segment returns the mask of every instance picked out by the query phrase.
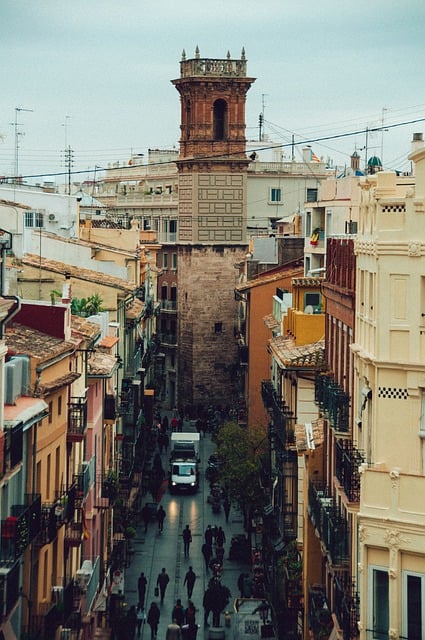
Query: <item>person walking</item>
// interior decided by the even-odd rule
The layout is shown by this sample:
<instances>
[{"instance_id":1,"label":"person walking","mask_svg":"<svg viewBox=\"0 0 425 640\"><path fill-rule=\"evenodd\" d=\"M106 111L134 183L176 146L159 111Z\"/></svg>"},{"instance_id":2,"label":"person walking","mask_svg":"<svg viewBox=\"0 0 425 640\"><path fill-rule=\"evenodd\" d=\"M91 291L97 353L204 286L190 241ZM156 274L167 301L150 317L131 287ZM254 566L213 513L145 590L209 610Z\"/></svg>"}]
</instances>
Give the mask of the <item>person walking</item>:
<instances>
[{"instance_id":1,"label":"person walking","mask_svg":"<svg viewBox=\"0 0 425 640\"><path fill-rule=\"evenodd\" d=\"M166 640L182 640L182 634L181 629L179 625L176 620L172 620L174 621L172 623L168 625L166 635Z\"/></svg>"},{"instance_id":2,"label":"person walking","mask_svg":"<svg viewBox=\"0 0 425 640\"><path fill-rule=\"evenodd\" d=\"M144 608L139 605L138 605L136 609L137 619L137 634L140 638L142 625L146 619L146 616Z\"/></svg>"},{"instance_id":3,"label":"person walking","mask_svg":"<svg viewBox=\"0 0 425 640\"><path fill-rule=\"evenodd\" d=\"M138 581L138 585L139 603L138 601L139 606L143 609L144 608L145 594L146 594L147 580L143 572L139 575Z\"/></svg>"},{"instance_id":4,"label":"person walking","mask_svg":"<svg viewBox=\"0 0 425 640\"><path fill-rule=\"evenodd\" d=\"M141 511L141 516L144 523L144 532L146 533L148 529L148 525L150 521L151 514L149 508L147 504L145 504Z\"/></svg>"},{"instance_id":5,"label":"person walking","mask_svg":"<svg viewBox=\"0 0 425 640\"><path fill-rule=\"evenodd\" d=\"M204 558L206 572L208 573L209 569L209 566L212 555L212 545L206 542L203 543L201 550L202 554Z\"/></svg>"},{"instance_id":6,"label":"person walking","mask_svg":"<svg viewBox=\"0 0 425 640\"><path fill-rule=\"evenodd\" d=\"M162 505L160 505L157 511L156 518L157 516L158 527L158 531L161 532L163 531L163 526L164 520L166 516L165 510L163 509Z\"/></svg>"},{"instance_id":7,"label":"person walking","mask_svg":"<svg viewBox=\"0 0 425 640\"><path fill-rule=\"evenodd\" d=\"M185 576L183 586L187 584L187 592L188 598L189 600L191 599L193 590L196 579L196 575L192 568L192 566L189 566L189 568Z\"/></svg>"},{"instance_id":8,"label":"person walking","mask_svg":"<svg viewBox=\"0 0 425 640\"><path fill-rule=\"evenodd\" d=\"M192 622L187 624L183 627L184 633L184 640L196 640L199 625L194 622Z\"/></svg>"},{"instance_id":9,"label":"person walking","mask_svg":"<svg viewBox=\"0 0 425 640\"><path fill-rule=\"evenodd\" d=\"M244 582L245 574L243 571L239 576L238 578L237 585L240 592L240 596L241 598L243 597L244 589Z\"/></svg>"},{"instance_id":10,"label":"person walking","mask_svg":"<svg viewBox=\"0 0 425 640\"><path fill-rule=\"evenodd\" d=\"M228 523L231 505L230 501L227 495L226 495L223 503L223 507L225 514L226 523Z\"/></svg>"},{"instance_id":11,"label":"person walking","mask_svg":"<svg viewBox=\"0 0 425 640\"><path fill-rule=\"evenodd\" d=\"M204 538L206 543L212 546L213 542L213 531L211 525L208 525L206 529L204 534Z\"/></svg>"},{"instance_id":12,"label":"person walking","mask_svg":"<svg viewBox=\"0 0 425 640\"><path fill-rule=\"evenodd\" d=\"M170 580L165 568L162 568L161 572L158 576L156 585L159 587L161 600L161 604L163 603L167 587L168 584Z\"/></svg>"},{"instance_id":13,"label":"person walking","mask_svg":"<svg viewBox=\"0 0 425 640\"><path fill-rule=\"evenodd\" d=\"M129 640L133 640L136 628L137 618L136 608L133 604L127 613L124 621L125 629L125 637Z\"/></svg>"},{"instance_id":14,"label":"person walking","mask_svg":"<svg viewBox=\"0 0 425 640\"><path fill-rule=\"evenodd\" d=\"M177 599L177 600L172 612L172 618L173 622L175 620L179 626L180 627L184 624L185 616L185 611L182 605L181 600L182 599Z\"/></svg>"},{"instance_id":15,"label":"person walking","mask_svg":"<svg viewBox=\"0 0 425 640\"><path fill-rule=\"evenodd\" d=\"M182 537L183 535L184 551L184 556L187 557L189 556L189 550L190 544L192 541L192 535L188 523L183 531Z\"/></svg>"},{"instance_id":16,"label":"person walking","mask_svg":"<svg viewBox=\"0 0 425 640\"><path fill-rule=\"evenodd\" d=\"M192 601L190 600L189 599L188 606L185 612L185 621L186 625L188 625L195 622L196 620L196 609Z\"/></svg>"},{"instance_id":17,"label":"person walking","mask_svg":"<svg viewBox=\"0 0 425 640\"><path fill-rule=\"evenodd\" d=\"M226 540L225 534L221 526L219 526L219 527L216 534L216 545L219 547L223 547L224 544Z\"/></svg>"},{"instance_id":18,"label":"person walking","mask_svg":"<svg viewBox=\"0 0 425 640\"><path fill-rule=\"evenodd\" d=\"M151 629L151 640L155 640L157 637L158 626L160 618L160 611L157 604L154 602L152 602L147 616L147 621Z\"/></svg>"}]
</instances>

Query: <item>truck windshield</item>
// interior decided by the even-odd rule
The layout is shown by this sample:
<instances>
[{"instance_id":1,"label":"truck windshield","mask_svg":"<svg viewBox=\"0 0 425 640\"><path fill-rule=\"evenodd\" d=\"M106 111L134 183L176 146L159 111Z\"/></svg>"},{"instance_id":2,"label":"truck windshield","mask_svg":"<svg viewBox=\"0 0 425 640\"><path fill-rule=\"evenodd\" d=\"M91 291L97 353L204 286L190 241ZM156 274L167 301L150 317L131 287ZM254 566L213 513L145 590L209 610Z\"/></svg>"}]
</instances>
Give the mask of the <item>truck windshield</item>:
<instances>
[{"instance_id":1,"label":"truck windshield","mask_svg":"<svg viewBox=\"0 0 425 640\"><path fill-rule=\"evenodd\" d=\"M194 475L195 472L193 466L189 465L174 465L173 468L173 473L174 475L185 476L189 476Z\"/></svg>"}]
</instances>

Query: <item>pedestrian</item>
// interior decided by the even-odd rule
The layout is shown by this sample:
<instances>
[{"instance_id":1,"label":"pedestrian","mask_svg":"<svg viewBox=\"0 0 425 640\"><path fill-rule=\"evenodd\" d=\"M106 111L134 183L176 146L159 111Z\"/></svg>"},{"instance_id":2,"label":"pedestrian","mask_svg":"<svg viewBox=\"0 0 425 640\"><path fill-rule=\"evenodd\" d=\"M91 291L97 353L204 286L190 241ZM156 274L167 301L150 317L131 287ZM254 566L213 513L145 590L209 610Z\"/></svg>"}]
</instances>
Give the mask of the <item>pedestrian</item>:
<instances>
[{"instance_id":1,"label":"pedestrian","mask_svg":"<svg viewBox=\"0 0 425 640\"><path fill-rule=\"evenodd\" d=\"M141 631L142 625L146 619L146 615L145 612L144 607L141 607L139 603L136 610L137 618L137 626L138 636L142 635L141 634Z\"/></svg>"},{"instance_id":2,"label":"pedestrian","mask_svg":"<svg viewBox=\"0 0 425 640\"><path fill-rule=\"evenodd\" d=\"M224 544L226 540L225 534L221 526L219 526L219 527L216 534L216 542L217 546L222 547L223 547Z\"/></svg>"},{"instance_id":3,"label":"pedestrian","mask_svg":"<svg viewBox=\"0 0 425 640\"><path fill-rule=\"evenodd\" d=\"M164 445L164 435L162 431L159 433L158 440L158 445L159 453L161 456L163 451Z\"/></svg>"},{"instance_id":4,"label":"pedestrian","mask_svg":"<svg viewBox=\"0 0 425 640\"><path fill-rule=\"evenodd\" d=\"M187 557L189 556L189 550L190 544L192 541L192 536L191 532L188 523L182 533L184 545L184 556Z\"/></svg>"},{"instance_id":5,"label":"pedestrian","mask_svg":"<svg viewBox=\"0 0 425 640\"><path fill-rule=\"evenodd\" d=\"M145 504L141 511L142 520L143 520L145 528L144 531L146 533L148 529L148 525L150 520L150 516L151 516L149 508L147 504Z\"/></svg>"},{"instance_id":6,"label":"pedestrian","mask_svg":"<svg viewBox=\"0 0 425 640\"><path fill-rule=\"evenodd\" d=\"M143 572L139 575L138 581L138 585L139 603L138 601L139 606L143 609L144 608L145 594L146 594L147 580Z\"/></svg>"},{"instance_id":7,"label":"pedestrian","mask_svg":"<svg viewBox=\"0 0 425 640\"><path fill-rule=\"evenodd\" d=\"M189 566L189 568L185 576L183 586L187 584L187 591L188 599L192 598L192 594L194 586L196 579L196 575L192 568L192 566Z\"/></svg>"},{"instance_id":8,"label":"pedestrian","mask_svg":"<svg viewBox=\"0 0 425 640\"><path fill-rule=\"evenodd\" d=\"M169 444L169 437L167 433L164 433L163 438L165 452L167 452Z\"/></svg>"},{"instance_id":9,"label":"pedestrian","mask_svg":"<svg viewBox=\"0 0 425 640\"><path fill-rule=\"evenodd\" d=\"M245 574L243 571L238 577L237 586L240 592L240 596L242 599L244 590L243 587L244 582Z\"/></svg>"},{"instance_id":10,"label":"pedestrian","mask_svg":"<svg viewBox=\"0 0 425 640\"><path fill-rule=\"evenodd\" d=\"M167 586L170 580L165 568L162 568L161 572L158 576L156 585L159 587L161 599L161 604L163 603Z\"/></svg>"},{"instance_id":11,"label":"pedestrian","mask_svg":"<svg viewBox=\"0 0 425 640\"><path fill-rule=\"evenodd\" d=\"M160 505L157 511L156 518L157 516L158 527L158 531L161 532L163 531L163 526L164 520L166 516L165 510L163 509L162 505Z\"/></svg>"},{"instance_id":12,"label":"pedestrian","mask_svg":"<svg viewBox=\"0 0 425 640\"><path fill-rule=\"evenodd\" d=\"M204 626L209 626L208 621L209 615L212 609L211 592L207 589L204 594L203 600L204 616Z\"/></svg>"},{"instance_id":13,"label":"pedestrian","mask_svg":"<svg viewBox=\"0 0 425 640\"><path fill-rule=\"evenodd\" d=\"M227 495L226 494L223 504L223 506L225 514L226 523L228 523L231 505L230 501Z\"/></svg>"},{"instance_id":14,"label":"pedestrian","mask_svg":"<svg viewBox=\"0 0 425 640\"><path fill-rule=\"evenodd\" d=\"M193 623L189 623L183 626L182 631L183 629L184 635L184 640L196 640L199 625L194 622Z\"/></svg>"},{"instance_id":15,"label":"pedestrian","mask_svg":"<svg viewBox=\"0 0 425 640\"><path fill-rule=\"evenodd\" d=\"M173 417L170 424L172 432L176 432L177 431L178 421L176 417L177 416L173 416Z\"/></svg>"},{"instance_id":16,"label":"pedestrian","mask_svg":"<svg viewBox=\"0 0 425 640\"><path fill-rule=\"evenodd\" d=\"M179 625L176 620L172 620L174 621L172 623L168 625L166 635L166 640L182 640L182 636L181 629Z\"/></svg>"},{"instance_id":17,"label":"pedestrian","mask_svg":"<svg viewBox=\"0 0 425 640\"><path fill-rule=\"evenodd\" d=\"M154 602L152 602L147 616L147 621L151 628L151 640L155 640L157 637L158 626L160 618L160 611L157 604Z\"/></svg>"},{"instance_id":18,"label":"pedestrian","mask_svg":"<svg viewBox=\"0 0 425 640\"><path fill-rule=\"evenodd\" d=\"M166 415L164 415L162 421L162 431L165 435L168 430L169 425L168 416Z\"/></svg>"},{"instance_id":19,"label":"pedestrian","mask_svg":"<svg viewBox=\"0 0 425 640\"><path fill-rule=\"evenodd\" d=\"M210 543L204 542L201 549L204 559L206 572L208 573L209 569L209 566L212 555L212 547Z\"/></svg>"},{"instance_id":20,"label":"pedestrian","mask_svg":"<svg viewBox=\"0 0 425 640\"><path fill-rule=\"evenodd\" d=\"M136 628L137 620L136 606L132 605L126 615L124 623L125 629L125 638L129 640L133 640Z\"/></svg>"},{"instance_id":21,"label":"pedestrian","mask_svg":"<svg viewBox=\"0 0 425 640\"><path fill-rule=\"evenodd\" d=\"M196 618L196 609L192 601L190 600L189 599L188 606L185 612L185 621L186 625L191 624L189 623L194 623Z\"/></svg>"},{"instance_id":22,"label":"pedestrian","mask_svg":"<svg viewBox=\"0 0 425 640\"><path fill-rule=\"evenodd\" d=\"M204 536L205 542L212 546L213 542L213 531L211 525L208 525L205 531Z\"/></svg>"},{"instance_id":23,"label":"pedestrian","mask_svg":"<svg viewBox=\"0 0 425 640\"><path fill-rule=\"evenodd\" d=\"M182 605L181 600L182 599L177 599L177 600L172 612L172 618L173 622L175 620L180 627L184 624L185 616L185 611Z\"/></svg>"},{"instance_id":24,"label":"pedestrian","mask_svg":"<svg viewBox=\"0 0 425 640\"><path fill-rule=\"evenodd\" d=\"M250 598L252 594L252 580L249 574L247 573L246 572L244 577L243 584L243 597L246 598Z\"/></svg>"}]
</instances>

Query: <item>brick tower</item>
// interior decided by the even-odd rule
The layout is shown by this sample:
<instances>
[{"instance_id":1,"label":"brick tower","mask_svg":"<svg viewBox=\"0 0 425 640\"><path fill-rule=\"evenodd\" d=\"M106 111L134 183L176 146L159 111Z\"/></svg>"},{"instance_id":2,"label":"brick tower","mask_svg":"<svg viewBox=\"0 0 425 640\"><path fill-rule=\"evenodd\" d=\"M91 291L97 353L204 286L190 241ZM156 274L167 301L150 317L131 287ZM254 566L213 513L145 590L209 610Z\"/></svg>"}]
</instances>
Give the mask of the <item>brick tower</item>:
<instances>
[{"instance_id":1,"label":"brick tower","mask_svg":"<svg viewBox=\"0 0 425 640\"><path fill-rule=\"evenodd\" d=\"M179 275L178 308L178 398L184 404L207 406L211 404L231 405L235 401L236 385L235 377L237 349L234 333L237 309L234 296L237 271L234 266L243 259L247 251L246 228L246 183L249 160L246 155L245 120L246 94L254 80L246 76L246 62L244 49L240 59L231 59L229 52L226 59L201 59L197 47L194 59L187 59L184 51L180 65L180 78L172 81L181 96L181 127L180 154L177 162L179 177L178 265Z\"/></svg>"}]
</instances>

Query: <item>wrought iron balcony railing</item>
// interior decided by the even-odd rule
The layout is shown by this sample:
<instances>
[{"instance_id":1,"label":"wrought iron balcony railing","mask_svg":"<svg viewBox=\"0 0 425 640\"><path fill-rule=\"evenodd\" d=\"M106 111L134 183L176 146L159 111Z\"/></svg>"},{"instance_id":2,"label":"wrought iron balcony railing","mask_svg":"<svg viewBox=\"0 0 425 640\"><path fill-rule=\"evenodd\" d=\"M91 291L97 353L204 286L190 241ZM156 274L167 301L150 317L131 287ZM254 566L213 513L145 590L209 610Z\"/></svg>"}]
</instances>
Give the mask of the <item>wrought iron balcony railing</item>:
<instances>
[{"instance_id":1,"label":"wrought iron balcony railing","mask_svg":"<svg viewBox=\"0 0 425 640\"><path fill-rule=\"evenodd\" d=\"M360 600L358 592L355 590L355 586L347 576L346 580L344 573L343 575L334 577L334 612L338 620L339 626L343 633L343 640L351 640L359 636L358 622L360 617Z\"/></svg>"},{"instance_id":2,"label":"wrought iron balcony railing","mask_svg":"<svg viewBox=\"0 0 425 640\"><path fill-rule=\"evenodd\" d=\"M80 442L83 440L87 425L87 397L72 397L68 405L68 425L67 438L68 442Z\"/></svg>"},{"instance_id":3,"label":"wrought iron balcony railing","mask_svg":"<svg viewBox=\"0 0 425 640\"><path fill-rule=\"evenodd\" d=\"M337 439L335 452L336 458L336 463L335 474L347 497L350 502L358 503L360 500L360 476L359 467L365 460L364 455L358 450L354 446L351 441L341 439Z\"/></svg>"},{"instance_id":4,"label":"wrought iron balcony railing","mask_svg":"<svg viewBox=\"0 0 425 640\"><path fill-rule=\"evenodd\" d=\"M271 380L263 380L261 384L261 388L262 398L265 409L269 412L272 410L273 404L273 399L274 389Z\"/></svg>"},{"instance_id":5,"label":"wrought iron balcony railing","mask_svg":"<svg viewBox=\"0 0 425 640\"><path fill-rule=\"evenodd\" d=\"M14 560L18 558L35 538L39 534L41 525L41 496L38 494L25 494L24 499L24 504L17 505L13 505L11 509L11 515L1 522L1 556L2 562Z\"/></svg>"},{"instance_id":6,"label":"wrought iron balcony railing","mask_svg":"<svg viewBox=\"0 0 425 640\"><path fill-rule=\"evenodd\" d=\"M349 433L349 422L350 396L334 380L333 376L329 374L317 373L315 381L315 401L320 407L323 413L327 418L332 427L336 432L345 433Z\"/></svg>"},{"instance_id":7,"label":"wrought iron balcony railing","mask_svg":"<svg viewBox=\"0 0 425 640\"><path fill-rule=\"evenodd\" d=\"M172 300L162 299L160 302L161 311L176 311L177 309L177 300Z\"/></svg>"},{"instance_id":8,"label":"wrought iron balcony railing","mask_svg":"<svg viewBox=\"0 0 425 640\"><path fill-rule=\"evenodd\" d=\"M329 604L327 600L325 588L323 585L314 584L309 587L309 595L308 610L309 626L312 632L313 638L321 638L325 639L329 637L333 627L333 623Z\"/></svg>"},{"instance_id":9,"label":"wrought iron balcony railing","mask_svg":"<svg viewBox=\"0 0 425 640\"><path fill-rule=\"evenodd\" d=\"M326 487L310 482L309 487L309 502L308 509L310 518L318 533L325 548L331 559L333 565L339 565L347 563L349 556L350 544L348 523L339 510L333 497L331 497L327 491Z\"/></svg>"}]
</instances>

